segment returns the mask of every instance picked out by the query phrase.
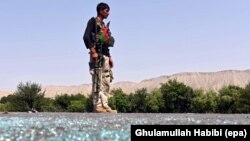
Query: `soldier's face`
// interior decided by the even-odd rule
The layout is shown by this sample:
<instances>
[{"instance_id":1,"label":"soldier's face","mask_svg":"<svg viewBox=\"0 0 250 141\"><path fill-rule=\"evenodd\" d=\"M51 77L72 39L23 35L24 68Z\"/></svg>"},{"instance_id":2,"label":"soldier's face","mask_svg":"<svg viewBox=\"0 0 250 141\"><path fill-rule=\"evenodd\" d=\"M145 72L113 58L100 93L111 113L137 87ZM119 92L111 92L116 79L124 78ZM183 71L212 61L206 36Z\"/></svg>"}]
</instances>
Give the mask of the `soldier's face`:
<instances>
[{"instance_id":1,"label":"soldier's face","mask_svg":"<svg viewBox=\"0 0 250 141\"><path fill-rule=\"evenodd\" d=\"M109 9L107 8L103 10L101 10L101 15L104 16L102 17L106 19L109 15Z\"/></svg>"}]
</instances>

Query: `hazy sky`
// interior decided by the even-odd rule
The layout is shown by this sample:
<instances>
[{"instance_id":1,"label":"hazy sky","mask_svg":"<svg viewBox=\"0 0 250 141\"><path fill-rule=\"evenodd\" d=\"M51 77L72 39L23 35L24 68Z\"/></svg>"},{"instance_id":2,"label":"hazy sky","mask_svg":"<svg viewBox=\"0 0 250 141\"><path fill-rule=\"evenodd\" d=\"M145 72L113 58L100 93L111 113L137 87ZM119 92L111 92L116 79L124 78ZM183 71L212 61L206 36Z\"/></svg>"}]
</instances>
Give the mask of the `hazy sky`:
<instances>
[{"instance_id":1,"label":"hazy sky","mask_svg":"<svg viewBox=\"0 0 250 141\"><path fill-rule=\"evenodd\" d=\"M242 70L250 68L250 0L125 0L103 0L110 5L110 17L104 22L111 21L110 27L112 33L116 40L114 48L111 48L111 54L115 63L114 74L115 79L114 82L123 81L130 81L139 82L144 79L183 72L205 72L218 71L232 69ZM89 56L82 39L87 22L91 17L96 16L96 5L102 1L96 0L41 0L37 1L33 0L7 0L1 1L0 10L0 90L15 89L20 82L25 82L29 81L45 85L77 85L90 83L91 79L88 70L88 66Z\"/></svg>"}]
</instances>

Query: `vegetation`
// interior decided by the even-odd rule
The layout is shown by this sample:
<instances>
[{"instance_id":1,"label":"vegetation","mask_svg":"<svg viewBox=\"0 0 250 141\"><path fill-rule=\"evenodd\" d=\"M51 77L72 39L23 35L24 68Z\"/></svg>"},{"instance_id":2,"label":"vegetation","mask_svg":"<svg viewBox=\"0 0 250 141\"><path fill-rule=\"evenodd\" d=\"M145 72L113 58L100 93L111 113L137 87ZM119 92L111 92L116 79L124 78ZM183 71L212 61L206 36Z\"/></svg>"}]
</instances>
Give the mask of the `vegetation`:
<instances>
[{"instance_id":1,"label":"vegetation","mask_svg":"<svg viewBox=\"0 0 250 141\"><path fill-rule=\"evenodd\" d=\"M201 89L194 89L176 80L171 80L162 84L160 88L149 92L145 88L139 89L133 93L127 94L122 91L122 89L115 89L110 92L114 95L109 98L109 104L119 112L124 113L199 113L250 113L250 83L244 88L231 85L222 87L218 92L212 91L214 90L205 91ZM0 101L0 111L21 112L25 112L29 111L33 108L40 112L91 112L93 108L91 97L87 97L82 94L64 94L58 95L54 98L44 97L45 91L42 91L41 85L30 82L20 83L17 87L16 92L7 96L2 97Z\"/></svg>"}]
</instances>

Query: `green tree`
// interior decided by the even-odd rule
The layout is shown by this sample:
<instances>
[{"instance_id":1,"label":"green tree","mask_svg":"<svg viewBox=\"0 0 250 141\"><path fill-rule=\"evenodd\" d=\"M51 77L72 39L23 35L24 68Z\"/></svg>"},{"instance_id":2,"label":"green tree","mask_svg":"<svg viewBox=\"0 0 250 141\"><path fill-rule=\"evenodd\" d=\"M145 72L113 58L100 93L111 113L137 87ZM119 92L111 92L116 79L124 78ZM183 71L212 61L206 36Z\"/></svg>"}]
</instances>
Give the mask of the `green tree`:
<instances>
[{"instance_id":1,"label":"green tree","mask_svg":"<svg viewBox=\"0 0 250 141\"><path fill-rule=\"evenodd\" d=\"M211 90L210 90L205 93L204 90L200 89L194 91L194 95L195 95L191 103L191 112L206 113L212 113L216 111L217 109L218 100L217 100L218 98L216 92L215 92Z\"/></svg>"},{"instance_id":2,"label":"green tree","mask_svg":"<svg viewBox=\"0 0 250 141\"><path fill-rule=\"evenodd\" d=\"M17 86L17 90L14 94L14 98L13 99L12 104L16 106L20 106L21 107L17 108L18 110L19 111L25 111L30 110L33 108L38 109L36 110L40 111L43 104L44 104L43 101L45 91L42 91L42 87L38 84L30 82L25 82L27 83L21 83Z\"/></svg>"},{"instance_id":3,"label":"green tree","mask_svg":"<svg viewBox=\"0 0 250 141\"><path fill-rule=\"evenodd\" d=\"M131 102L130 108L130 112L132 112L141 113L146 112L146 100L147 94L148 96L147 89L145 88L141 88L143 89L138 89L135 93L130 95L129 98L129 99Z\"/></svg>"},{"instance_id":4,"label":"green tree","mask_svg":"<svg viewBox=\"0 0 250 141\"><path fill-rule=\"evenodd\" d=\"M55 98L55 103L58 108L60 111L60 112L64 112L67 111L69 105L70 105L71 98L72 97L67 94L63 94L61 95L56 95Z\"/></svg>"},{"instance_id":5,"label":"green tree","mask_svg":"<svg viewBox=\"0 0 250 141\"><path fill-rule=\"evenodd\" d=\"M70 104L68 107L68 111L71 112L85 112L85 104L83 100L72 100L71 99Z\"/></svg>"},{"instance_id":6,"label":"green tree","mask_svg":"<svg viewBox=\"0 0 250 141\"><path fill-rule=\"evenodd\" d=\"M12 94L11 94L7 96L2 98L2 100L1 100L3 104L7 104L7 102L9 106L8 107L7 109L6 107L6 111L14 112L15 111L26 111L27 108L28 110L26 103L25 103L19 99L21 98L16 95Z\"/></svg>"},{"instance_id":7,"label":"green tree","mask_svg":"<svg viewBox=\"0 0 250 141\"><path fill-rule=\"evenodd\" d=\"M228 86L224 86L219 90L218 107L218 112L225 113L235 113L237 111L237 107L236 104L239 99L240 95L242 91L242 88L241 88L237 86L230 85Z\"/></svg>"},{"instance_id":8,"label":"green tree","mask_svg":"<svg viewBox=\"0 0 250 141\"><path fill-rule=\"evenodd\" d=\"M78 93L79 94L73 94L69 95L65 93L65 94L60 95L56 95L55 100L55 104L57 108L60 112L85 112L87 108L86 108L88 103L88 99L82 94Z\"/></svg>"},{"instance_id":9,"label":"green tree","mask_svg":"<svg viewBox=\"0 0 250 141\"><path fill-rule=\"evenodd\" d=\"M14 111L12 104L9 102L5 102L7 103L0 103L0 111L3 112Z\"/></svg>"},{"instance_id":10,"label":"green tree","mask_svg":"<svg viewBox=\"0 0 250 141\"><path fill-rule=\"evenodd\" d=\"M174 80L170 80L166 83L162 84L160 88L161 92L163 95L164 102L165 106L165 112L189 112L190 110L191 103L192 99L194 96L193 90L191 87L187 86L183 83L177 82L177 81L175 78Z\"/></svg>"},{"instance_id":11,"label":"green tree","mask_svg":"<svg viewBox=\"0 0 250 141\"><path fill-rule=\"evenodd\" d=\"M7 96L3 96L0 101L0 103L6 103L8 100Z\"/></svg>"},{"instance_id":12,"label":"green tree","mask_svg":"<svg viewBox=\"0 0 250 141\"><path fill-rule=\"evenodd\" d=\"M146 98L146 111L150 113L155 113L162 112L164 109L164 103L162 94L160 90L158 89L156 89L152 91Z\"/></svg>"},{"instance_id":13,"label":"green tree","mask_svg":"<svg viewBox=\"0 0 250 141\"><path fill-rule=\"evenodd\" d=\"M241 92L239 99L237 103L237 112L244 113L249 113L250 111L250 84L249 82Z\"/></svg>"},{"instance_id":14,"label":"green tree","mask_svg":"<svg viewBox=\"0 0 250 141\"><path fill-rule=\"evenodd\" d=\"M117 89L112 90L112 92L110 92L114 95L109 99L109 105L113 108L117 110L118 112L122 112L125 113L129 111L129 107L130 103L127 95L123 92L121 88Z\"/></svg>"},{"instance_id":15,"label":"green tree","mask_svg":"<svg viewBox=\"0 0 250 141\"><path fill-rule=\"evenodd\" d=\"M191 108L191 112L197 113L201 113L205 111L206 97L204 93L204 90L200 89L196 89L198 90L194 90L195 97L193 99L191 103L190 110Z\"/></svg>"},{"instance_id":16,"label":"green tree","mask_svg":"<svg viewBox=\"0 0 250 141\"><path fill-rule=\"evenodd\" d=\"M68 110L66 111L73 112L85 112L86 110L86 102L87 100L85 96L79 93L74 95L73 94L71 95L70 104L67 108Z\"/></svg>"},{"instance_id":17,"label":"green tree","mask_svg":"<svg viewBox=\"0 0 250 141\"><path fill-rule=\"evenodd\" d=\"M208 113L213 113L217 111L218 105L218 97L217 93L212 90L208 90L210 91L207 91L205 95L206 95L206 107L204 111Z\"/></svg>"},{"instance_id":18,"label":"green tree","mask_svg":"<svg viewBox=\"0 0 250 141\"><path fill-rule=\"evenodd\" d=\"M57 108L59 107L56 107L55 100L54 99L45 97L43 101L43 103L47 103L42 105L44 106L41 107L41 111L46 112L58 112L61 110Z\"/></svg>"}]
</instances>

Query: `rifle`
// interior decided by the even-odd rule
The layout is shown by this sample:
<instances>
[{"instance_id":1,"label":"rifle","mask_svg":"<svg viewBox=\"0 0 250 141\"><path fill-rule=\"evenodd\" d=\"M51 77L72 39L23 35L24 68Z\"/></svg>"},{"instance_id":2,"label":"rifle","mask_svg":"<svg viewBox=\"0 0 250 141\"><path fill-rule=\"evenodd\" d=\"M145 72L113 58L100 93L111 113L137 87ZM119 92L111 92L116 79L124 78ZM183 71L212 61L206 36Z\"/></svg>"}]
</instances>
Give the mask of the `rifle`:
<instances>
[{"instance_id":1,"label":"rifle","mask_svg":"<svg viewBox=\"0 0 250 141\"><path fill-rule=\"evenodd\" d=\"M97 61L95 62L94 63L94 73L93 88L93 92L98 95L101 89L102 77L104 61L103 50L103 43L99 43L97 46L97 40L96 38L95 40L95 42L96 50L98 45L98 52L99 52L98 56L99 56ZM95 39L96 37L97 31L97 26L96 24L95 33ZM108 28L110 24L110 20L107 24L107 26Z\"/></svg>"},{"instance_id":2,"label":"rifle","mask_svg":"<svg viewBox=\"0 0 250 141\"><path fill-rule=\"evenodd\" d=\"M102 77L104 58L102 52L102 45L101 43L100 48L99 55L97 56L99 56L97 61L95 62L93 63L95 63L94 66L94 77L93 84L94 82L93 88L93 92L97 94L99 93L101 89Z\"/></svg>"}]
</instances>

